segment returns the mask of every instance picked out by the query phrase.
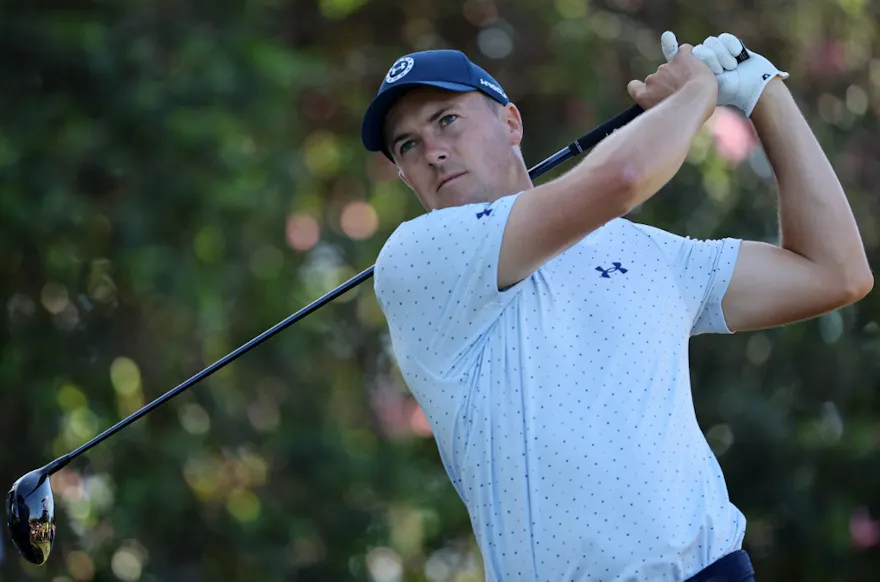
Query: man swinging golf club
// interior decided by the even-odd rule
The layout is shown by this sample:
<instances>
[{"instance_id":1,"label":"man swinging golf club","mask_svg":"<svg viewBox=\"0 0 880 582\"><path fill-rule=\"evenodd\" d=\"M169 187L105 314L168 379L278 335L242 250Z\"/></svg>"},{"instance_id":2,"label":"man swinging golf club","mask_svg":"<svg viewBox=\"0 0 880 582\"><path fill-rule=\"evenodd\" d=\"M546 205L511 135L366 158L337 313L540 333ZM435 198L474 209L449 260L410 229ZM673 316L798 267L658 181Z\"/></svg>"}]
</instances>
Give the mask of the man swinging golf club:
<instances>
[{"instance_id":1,"label":"man swinging golf club","mask_svg":"<svg viewBox=\"0 0 880 582\"><path fill-rule=\"evenodd\" d=\"M396 359L407 383L429 419L447 473L468 510L489 581L753 580L753 569L741 547L747 520L729 498L722 472L696 421L689 382L688 343L691 335L761 329L807 319L854 302L868 293L874 283L855 221L838 179L783 82L788 75L726 33L695 46L681 45L669 31L661 39L667 62L644 81L632 81L626 89L646 112L607 138L565 175L534 188L519 150L525 127L519 112L496 80L458 51L428 51L406 55L394 63L364 117L362 137L367 150L385 152L428 212L399 226L383 247L375 267L375 291L388 321ZM694 138L718 104L738 107L754 124L778 179L780 246L736 239L694 240L621 218L660 190L679 171Z\"/></svg>"}]
</instances>

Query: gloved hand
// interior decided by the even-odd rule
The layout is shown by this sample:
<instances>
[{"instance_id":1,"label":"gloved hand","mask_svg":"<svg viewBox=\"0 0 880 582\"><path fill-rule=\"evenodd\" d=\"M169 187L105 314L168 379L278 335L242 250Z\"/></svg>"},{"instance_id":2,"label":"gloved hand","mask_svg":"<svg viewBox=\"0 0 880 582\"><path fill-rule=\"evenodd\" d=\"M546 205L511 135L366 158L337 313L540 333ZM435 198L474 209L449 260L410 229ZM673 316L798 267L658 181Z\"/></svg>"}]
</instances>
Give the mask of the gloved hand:
<instances>
[{"instance_id":1,"label":"gloved hand","mask_svg":"<svg viewBox=\"0 0 880 582\"><path fill-rule=\"evenodd\" d=\"M702 43L694 47L693 54L702 60L715 74L719 84L718 105L729 105L740 109L746 116L750 116L765 86L776 76L786 80L790 74L779 70L766 58L747 49L737 37L726 32L716 37L710 36ZM678 52L678 42L673 33L667 30L661 38L661 46L668 61Z\"/></svg>"}]
</instances>

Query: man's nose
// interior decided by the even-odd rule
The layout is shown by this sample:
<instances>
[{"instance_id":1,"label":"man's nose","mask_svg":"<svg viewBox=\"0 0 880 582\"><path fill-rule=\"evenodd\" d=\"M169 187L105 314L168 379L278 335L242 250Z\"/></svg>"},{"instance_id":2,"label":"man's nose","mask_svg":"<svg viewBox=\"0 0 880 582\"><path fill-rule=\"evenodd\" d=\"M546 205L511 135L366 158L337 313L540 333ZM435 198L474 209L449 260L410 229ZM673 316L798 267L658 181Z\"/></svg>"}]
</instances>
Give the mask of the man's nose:
<instances>
[{"instance_id":1,"label":"man's nose","mask_svg":"<svg viewBox=\"0 0 880 582\"><path fill-rule=\"evenodd\" d=\"M439 140L430 138L425 140L425 146L427 161L433 165L441 164L449 159L449 155L448 148Z\"/></svg>"}]
</instances>

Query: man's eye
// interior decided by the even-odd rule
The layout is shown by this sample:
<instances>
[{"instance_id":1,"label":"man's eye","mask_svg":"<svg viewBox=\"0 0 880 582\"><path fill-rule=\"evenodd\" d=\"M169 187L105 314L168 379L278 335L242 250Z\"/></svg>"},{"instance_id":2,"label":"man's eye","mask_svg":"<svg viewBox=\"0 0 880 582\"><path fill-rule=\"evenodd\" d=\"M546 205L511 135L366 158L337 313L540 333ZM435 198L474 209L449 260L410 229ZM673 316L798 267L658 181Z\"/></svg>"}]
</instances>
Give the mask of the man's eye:
<instances>
[{"instance_id":1,"label":"man's eye","mask_svg":"<svg viewBox=\"0 0 880 582\"><path fill-rule=\"evenodd\" d=\"M457 115L455 114L448 114L441 117L440 122L441 126L445 126L448 125L453 122L457 119Z\"/></svg>"},{"instance_id":2,"label":"man's eye","mask_svg":"<svg viewBox=\"0 0 880 582\"><path fill-rule=\"evenodd\" d=\"M404 142L399 146L398 153L401 155L416 145L414 140L408 140Z\"/></svg>"}]
</instances>

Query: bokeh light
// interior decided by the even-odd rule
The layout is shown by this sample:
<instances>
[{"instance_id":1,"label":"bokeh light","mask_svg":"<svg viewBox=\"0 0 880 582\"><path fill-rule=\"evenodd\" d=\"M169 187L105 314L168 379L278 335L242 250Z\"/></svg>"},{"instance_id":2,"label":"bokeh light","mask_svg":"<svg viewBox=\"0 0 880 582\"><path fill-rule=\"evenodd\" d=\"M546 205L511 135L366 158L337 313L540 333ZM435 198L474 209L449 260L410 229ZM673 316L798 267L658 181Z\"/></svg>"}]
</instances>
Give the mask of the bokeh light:
<instances>
[{"instance_id":1,"label":"bokeh light","mask_svg":"<svg viewBox=\"0 0 880 582\"><path fill-rule=\"evenodd\" d=\"M483 54L492 59L503 59L509 56L514 50L514 43L510 32L496 23L492 26L483 29L478 33L477 42L480 50Z\"/></svg>"},{"instance_id":2,"label":"bokeh light","mask_svg":"<svg viewBox=\"0 0 880 582\"><path fill-rule=\"evenodd\" d=\"M41 294L41 303L48 312L54 315L62 313L69 303L68 289L64 286L56 283L47 283L43 288Z\"/></svg>"},{"instance_id":3,"label":"bokeh light","mask_svg":"<svg viewBox=\"0 0 880 582\"><path fill-rule=\"evenodd\" d=\"M577 19L581 19L587 16L588 12L588 4L587 0L554 0L554 5L558 13L562 18L572 20Z\"/></svg>"},{"instance_id":4,"label":"bokeh light","mask_svg":"<svg viewBox=\"0 0 880 582\"><path fill-rule=\"evenodd\" d=\"M108 473L89 475L84 481L84 487L86 495L95 509L101 511L108 509L113 505L116 496L114 490L113 479Z\"/></svg>"},{"instance_id":5,"label":"bokeh light","mask_svg":"<svg viewBox=\"0 0 880 582\"><path fill-rule=\"evenodd\" d=\"M66 331L72 331L80 323L79 310L72 302L68 302L60 313L56 314L54 320L59 329Z\"/></svg>"},{"instance_id":6,"label":"bokeh light","mask_svg":"<svg viewBox=\"0 0 880 582\"><path fill-rule=\"evenodd\" d=\"M371 577L374 582L398 582L402 580L403 570L401 557L393 549L385 547L380 547L370 550L367 554L366 559L368 571Z\"/></svg>"},{"instance_id":7,"label":"bokeh light","mask_svg":"<svg viewBox=\"0 0 880 582\"><path fill-rule=\"evenodd\" d=\"M309 213L298 212L289 216L286 225L286 239L289 246L295 250L300 251L305 251L310 249L316 245L320 236L320 228L316 220Z\"/></svg>"},{"instance_id":8,"label":"bokeh light","mask_svg":"<svg viewBox=\"0 0 880 582\"><path fill-rule=\"evenodd\" d=\"M140 370L136 363L131 358L125 357L117 357L112 362L110 368L110 377L114 388L119 395L124 396L131 396L141 391L141 375Z\"/></svg>"},{"instance_id":9,"label":"bokeh light","mask_svg":"<svg viewBox=\"0 0 880 582\"><path fill-rule=\"evenodd\" d=\"M261 507L259 500L253 492L249 490L237 490L230 493L227 505L227 509L232 516L239 521L244 522L253 522L259 518Z\"/></svg>"},{"instance_id":10,"label":"bokeh light","mask_svg":"<svg viewBox=\"0 0 880 582\"><path fill-rule=\"evenodd\" d=\"M77 550L69 553L66 558L66 564L68 572L75 580L82 582L87 582L92 580L95 575L95 566L90 556L85 552Z\"/></svg>"},{"instance_id":11,"label":"bokeh light","mask_svg":"<svg viewBox=\"0 0 880 582\"><path fill-rule=\"evenodd\" d=\"M115 576L121 580L131 582L139 580L141 576L143 565L138 555L126 548L121 548L113 554L111 561L111 568Z\"/></svg>"},{"instance_id":12,"label":"bokeh light","mask_svg":"<svg viewBox=\"0 0 880 582\"><path fill-rule=\"evenodd\" d=\"M69 468L64 468L51 476L52 493L65 500L72 501L76 501L84 498L85 494L85 490L83 486L83 481L79 473Z\"/></svg>"},{"instance_id":13,"label":"bokeh light","mask_svg":"<svg viewBox=\"0 0 880 582\"><path fill-rule=\"evenodd\" d=\"M266 394L261 394L248 406L247 415L250 422L255 429L262 432L267 432L277 429L280 423L280 415L278 407L276 403L272 397Z\"/></svg>"},{"instance_id":14,"label":"bokeh light","mask_svg":"<svg viewBox=\"0 0 880 582\"><path fill-rule=\"evenodd\" d=\"M873 518L870 512L867 508L862 506L855 509L851 516L849 526L852 543L854 547L861 550L874 547L880 544L880 520Z\"/></svg>"},{"instance_id":15,"label":"bokeh light","mask_svg":"<svg viewBox=\"0 0 880 582\"><path fill-rule=\"evenodd\" d=\"M844 113L844 103L838 96L828 93L824 93L819 97L818 104L818 111L821 118L826 122L833 125L838 125L843 121Z\"/></svg>"},{"instance_id":16,"label":"bokeh light","mask_svg":"<svg viewBox=\"0 0 880 582\"><path fill-rule=\"evenodd\" d=\"M64 383L59 389L57 393L56 399L60 407L64 410L69 412L87 405L87 400L85 394L75 385L68 383Z\"/></svg>"},{"instance_id":17,"label":"bokeh light","mask_svg":"<svg viewBox=\"0 0 880 582\"><path fill-rule=\"evenodd\" d=\"M121 356L114 359L110 368L110 376L116 396L117 411L120 417L125 417L133 413L144 405L140 367L130 358Z\"/></svg>"},{"instance_id":18,"label":"bokeh light","mask_svg":"<svg viewBox=\"0 0 880 582\"><path fill-rule=\"evenodd\" d=\"M622 26L620 18L616 15L610 12L604 11L596 11L588 20L594 33L599 37L605 40L616 40L622 33Z\"/></svg>"},{"instance_id":19,"label":"bokeh light","mask_svg":"<svg viewBox=\"0 0 880 582\"><path fill-rule=\"evenodd\" d=\"M719 424L710 428L706 434L706 438L713 452L716 456L720 456L727 452L734 443L734 434L728 424Z\"/></svg>"},{"instance_id":20,"label":"bokeh light","mask_svg":"<svg viewBox=\"0 0 880 582\"><path fill-rule=\"evenodd\" d=\"M320 9L323 15L331 19L339 19L344 17L357 10L367 2L367 0L319 0Z\"/></svg>"},{"instance_id":21,"label":"bokeh light","mask_svg":"<svg viewBox=\"0 0 880 582\"><path fill-rule=\"evenodd\" d=\"M858 85L851 85L846 92L846 104L848 109L856 115L861 116L866 113L869 105L868 95L864 89Z\"/></svg>"},{"instance_id":22,"label":"bokeh light","mask_svg":"<svg viewBox=\"0 0 880 582\"><path fill-rule=\"evenodd\" d=\"M474 26L484 26L491 23L498 18L498 9L494 0L465 0L463 4L462 11L463 16Z\"/></svg>"},{"instance_id":23,"label":"bokeh light","mask_svg":"<svg viewBox=\"0 0 880 582\"><path fill-rule=\"evenodd\" d=\"M93 411L86 407L81 407L70 412L67 418L68 444L75 446L96 436L99 423L96 415Z\"/></svg>"},{"instance_id":24,"label":"bokeh light","mask_svg":"<svg viewBox=\"0 0 880 582\"><path fill-rule=\"evenodd\" d=\"M484 577L481 560L473 548L459 547L443 547L431 552L424 564L424 573L430 582L484 582Z\"/></svg>"},{"instance_id":25,"label":"bokeh light","mask_svg":"<svg viewBox=\"0 0 880 582\"><path fill-rule=\"evenodd\" d=\"M188 433L195 435L205 435L210 429L211 424L209 415L203 407L196 403L186 403L178 408L178 418L181 425Z\"/></svg>"},{"instance_id":26,"label":"bokeh light","mask_svg":"<svg viewBox=\"0 0 880 582\"><path fill-rule=\"evenodd\" d=\"M111 303L116 299L117 293L117 286L111 275L111 262L106 259L96 259L91 262L87 286L87 291L90 298L100 303Z\"/></svg>"},{"instance_id":27,"label":"bokeh light","mask_svg":"<svg viewBox=\"0 0 880 582\"><path fill-rule=\"evenodd\" d=\"M187 460L184 466L184 478L190 487L203 502L217 501L222 494L221 485L219 481L219 464L214 460L210 458L193 456Z\"/></svg>"},{"instance_id":28,"label":"bokeh light","mask_svg":"<svg viewBox=\"0 0 880 582\"><path fill-rule=\"evenodd\" d=\"M772 353L772 344L768 336L762 333L757 333L748 340L746 347L746 357L753 365L762 365L768 360Z\"/></svg>"},{"instance_id":29,"label":"bokeh light","mask_svg":"<svg viewBox=\"0 0 880 582\"><path fill-rule=\"evenodd\" d=\"M378 215L375 210L368 202L362 201L354 201L347 204L342 211L340 219L340 225L344 233L348 236L354 239L361 240L368 239L374 235L378 227L379 222Z\"/></svg>"}]
</instances>

